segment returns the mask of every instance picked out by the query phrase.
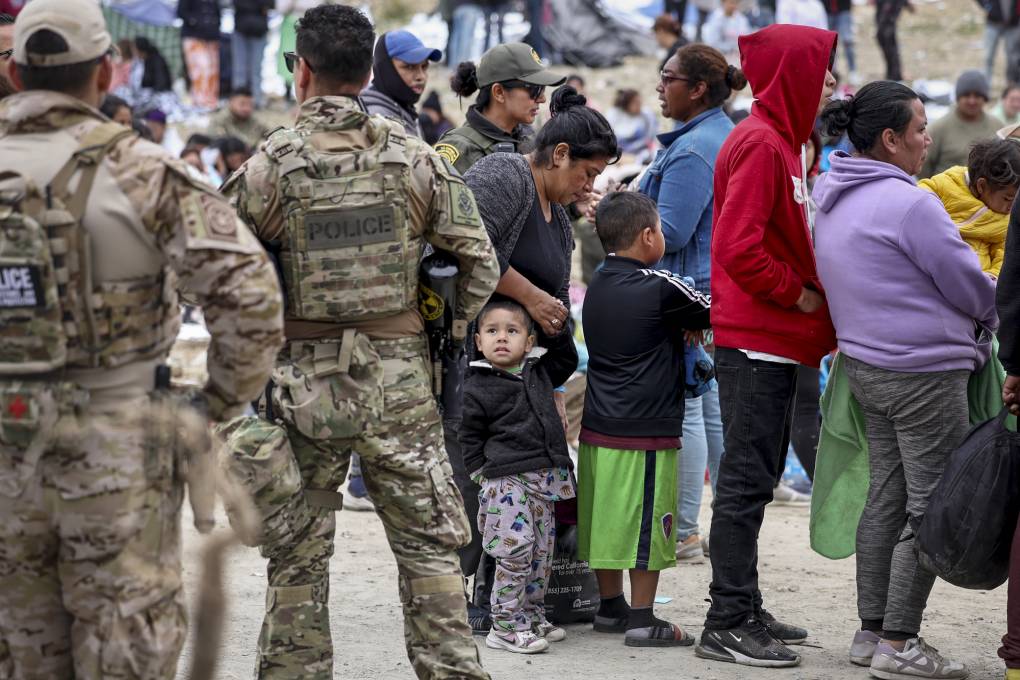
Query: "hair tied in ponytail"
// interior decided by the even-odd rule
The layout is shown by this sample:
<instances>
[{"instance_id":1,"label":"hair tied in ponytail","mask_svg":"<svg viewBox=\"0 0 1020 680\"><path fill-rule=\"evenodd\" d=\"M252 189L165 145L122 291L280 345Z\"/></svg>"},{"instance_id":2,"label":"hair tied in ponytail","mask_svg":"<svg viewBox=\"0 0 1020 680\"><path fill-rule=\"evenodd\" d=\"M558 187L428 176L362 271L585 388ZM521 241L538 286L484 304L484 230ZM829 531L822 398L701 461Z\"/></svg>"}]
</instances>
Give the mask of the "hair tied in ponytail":
<instances>
[{"instance_id":1,"label":"hair tied in ponytail","mask_svg":"<svg viewBox=\"0 0 1020 680\"><path fill-rule=\"evenodd\" d=\"M731 64L727 68L725 77L725 81L726 85L732 88L734 87L733 79L737 71L735 66Z\"/></svg>"}]
</instances>

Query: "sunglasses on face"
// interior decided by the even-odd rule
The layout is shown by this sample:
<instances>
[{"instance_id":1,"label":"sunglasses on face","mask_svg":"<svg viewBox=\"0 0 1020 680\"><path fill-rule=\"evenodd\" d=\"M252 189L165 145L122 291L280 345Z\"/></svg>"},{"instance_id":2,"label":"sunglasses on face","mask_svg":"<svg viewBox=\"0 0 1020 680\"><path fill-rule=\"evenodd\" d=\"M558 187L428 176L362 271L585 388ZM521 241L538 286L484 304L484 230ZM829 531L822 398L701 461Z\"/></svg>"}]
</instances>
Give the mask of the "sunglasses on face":
<instances>
[{"instance_id":1,"label":"sunglasses on face","mask_svg":"<svg viewBox=\"0 0 1020 680\"><path fill-rule=\"evenodd\" d=\"M542 97L545 91L545 86L527 83L522 81L512 81L503 83L504 88L509 89L523 89L528 92L530 99L536 100Z\"/></svg>"},{"instance_id":2,"label":"sunglasses on face","mask_svg":"<svg viewBox=\"0 0 1020 680\"><path fill-rule=\"evenodd\" d=\"M288 72L293 74L298 61L304 58L292 51L287 51L283 53L286 68ZM309 71L315 72L308 60L304 60L305 64Z\"/></svg>"}]
</instances>

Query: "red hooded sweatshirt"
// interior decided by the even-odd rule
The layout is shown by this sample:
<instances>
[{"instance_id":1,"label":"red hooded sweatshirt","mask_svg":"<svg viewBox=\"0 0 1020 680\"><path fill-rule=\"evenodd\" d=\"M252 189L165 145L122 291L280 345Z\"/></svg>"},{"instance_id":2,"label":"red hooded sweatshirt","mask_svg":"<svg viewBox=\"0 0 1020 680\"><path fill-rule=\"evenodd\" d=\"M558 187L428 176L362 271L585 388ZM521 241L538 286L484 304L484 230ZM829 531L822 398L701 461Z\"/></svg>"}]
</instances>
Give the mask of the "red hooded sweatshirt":
<instances>
[{"instance_id":1,"label":"red hooded sweatshirt","mask_svg":"<svg viewBox=\"0 0 1020 680\"><path fill-rule=\"evenodd\" d=\"M711 257L712 324L718 346L773 354L817 367L823 356L836 347L835 334L826 305L811 315L797 310L796 303L804 286L823 292L815 267L812 239L806 217L806 201L809 195L801 161L801 148L811 135L831 54L836 45L837 33L796 25L774 25L739 38L742 67L756 99L750 115L729 134L718 155L714 178L714 216Z\"/></svg>"}]
</instances>

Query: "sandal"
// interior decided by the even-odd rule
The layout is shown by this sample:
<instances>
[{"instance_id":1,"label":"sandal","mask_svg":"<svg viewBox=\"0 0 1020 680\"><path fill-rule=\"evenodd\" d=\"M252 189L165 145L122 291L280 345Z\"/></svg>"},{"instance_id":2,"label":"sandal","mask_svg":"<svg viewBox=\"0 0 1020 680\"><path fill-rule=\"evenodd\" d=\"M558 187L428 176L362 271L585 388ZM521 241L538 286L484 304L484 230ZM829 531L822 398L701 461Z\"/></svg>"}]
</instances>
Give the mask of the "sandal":
<instances>
[{"instance_id":1,"label":"sandal","mask_svg":"<svg viewBox=\"0 0 1020 680\"><path fill-rule=\"evenodd\" d=\"M652 626L641 628L635 628L626 630L625 645L635 647L668 647L693 645L695 638L674 624L668 624L668 626Z\"/></svg>"}]
</instances>

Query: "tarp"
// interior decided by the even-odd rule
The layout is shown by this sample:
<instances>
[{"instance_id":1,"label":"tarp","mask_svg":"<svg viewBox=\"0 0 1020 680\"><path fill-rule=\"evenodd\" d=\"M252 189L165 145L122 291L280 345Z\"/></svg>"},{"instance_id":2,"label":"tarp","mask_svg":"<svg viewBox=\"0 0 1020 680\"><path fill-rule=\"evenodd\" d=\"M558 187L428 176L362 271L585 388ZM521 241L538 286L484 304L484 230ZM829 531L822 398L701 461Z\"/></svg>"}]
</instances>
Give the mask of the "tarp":
<instances>
[{"instance_id":1,"label":"tarp","mask_svg":"<svg viewBox=\"0 0 1020 680\"><path fill-rule=\"evenodd\" d=\"M619 65L625 56L640 55L651 56L656 53L656 44L651 34L652 19L650 15L661 2L641 2L624 4L618 0L612 0L612 5L596 0L549 0L549 6L552 16L551 22L543 28L543 37L551 49L563 63L597 68Z\"/></svg>"},{"instance_id":2,"label":"tarp","mask_svg":"<svg viewBox=\"0 0 1020 680\"><path fill-rule=\"evenodd\" d=\"M175 4L169 9L170 17L166 15L166 3L162 0L130 0L130 2L104 6L103 11L110 33L115 43L123 39L132 40L140 35L146 37L158 48L165 59L173 77L183 77L184 73L183 56L181 50L180 30L173 25L175 20ZM145 22L132 17L140 16L145 19Z\"/></svg>"}]
</instances>

